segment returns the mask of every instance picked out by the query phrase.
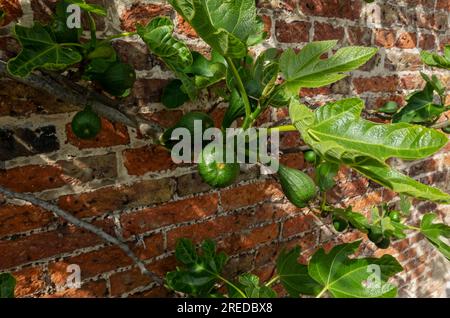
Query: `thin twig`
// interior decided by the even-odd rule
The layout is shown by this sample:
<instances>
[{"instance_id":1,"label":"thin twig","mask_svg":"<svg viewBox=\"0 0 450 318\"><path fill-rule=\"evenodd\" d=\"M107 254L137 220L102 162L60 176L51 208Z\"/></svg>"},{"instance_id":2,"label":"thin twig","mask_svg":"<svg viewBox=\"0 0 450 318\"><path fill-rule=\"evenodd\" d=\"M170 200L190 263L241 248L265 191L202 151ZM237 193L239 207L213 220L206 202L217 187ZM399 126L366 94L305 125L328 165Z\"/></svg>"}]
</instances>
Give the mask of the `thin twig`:
<instances>
[{"instance_id":1,"label":"thin twig","mask_svg":"<svg viewBox=\"0 0 450 318\"><path fill-rule=\"evenodd\" d=\"M94 111L100 116L105 118L113 122L121 123L125 125L139 130L142 135L154 140L158 139L163 130L160 125L152 121L147 120L130 112L125 110L121 110L122 107L114 101L87 88L74 83L68 84L68 81L59 75L54 75L32 73L28 77L24 78L15 77L7 72L6 62L0 60L0 77L6 77L34 88L48 93L58 99L78 107L83 108L89 103Z\"/></svg>"},{"instance_id":2,"label":"thin twig","mask_svg":"<svg viewBox=\"0 0 450 318\"><path fill-rule=\"evenodd\" d=\"M93 233L104 240L121 248L133 261L139 268L142 273L155 281L159 285L163 285L163 280L156 274L148 270L142 260L137 257L127 244L112 236L101 229L85 221L79 219L55 205L29 194L19 193L15 192L0 186L0 194L10 198L17 199L27 202L40 207L46 210L54 213L65 220L76 226Z\"/></svg>"}]
</instances>

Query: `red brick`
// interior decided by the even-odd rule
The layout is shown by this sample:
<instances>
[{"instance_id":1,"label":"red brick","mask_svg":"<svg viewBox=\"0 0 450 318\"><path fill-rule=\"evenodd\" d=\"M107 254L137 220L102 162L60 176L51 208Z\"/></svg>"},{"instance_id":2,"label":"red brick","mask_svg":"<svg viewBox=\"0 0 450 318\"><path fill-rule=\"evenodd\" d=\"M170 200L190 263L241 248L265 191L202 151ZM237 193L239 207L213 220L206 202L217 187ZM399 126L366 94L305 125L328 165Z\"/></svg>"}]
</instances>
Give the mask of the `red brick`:
<instances>
[{"instance_id":1,"label":"red brick","mask_svg":"<svg viewBox=\"0 0 450 318\"><path fill-rule=\"evenodd\" d=\"M5 0L7 1L2 1L0 4L0 8L6 15L3 20L0 21L0 26L3 26L8 24L11 22L16 20L21 17L23 13L22 10L21 5L19 0Z\"/></svg>"},{"instance_id":2,"label":"red brick","mask_svg":"<svg viewBox=\"0 0 450 318\"><path fill-rule=\"evenodd\" d=\"M121 17L122 29L128 31L136 31L136 24L145 25L153 18L160 16L169 15L172 11L170 7L166 5L134 3L131 7L124 12Z\"/></svg>"},{"instance_id":3,"label":"red brick","mask_svg":"<svg viewBox=\"0 0 450 318\"><path fill-rule=\"evenodd\" d=\"M156 121L158 124L165 128L169 128L173 126L182 118L183 114L183 112L179 110L163 110L153 113L147 117L151 120Z\"/></svg>"},{"instance_id":4,"label":"red brick","mask_svg":"<svg viewBox=\"0 0 450 318\"><path fill-rule=\"evenodd\" d=\"M301 170L305 168L306 165L303 152L299 152L297 153L291 153L283 154L280 159L280 164L284 165L288 167Z\"/></svg>"},{"instance_id":5,"label":"red brick","mask_svg":"<svg viewBox=\"0 0 450 318\"><path fill-rule=\"evenodd\" d=\"M417 45L417 34L412 32L403 32L405 33L401 33L395 45L400 48L405 49L411 49L416 47Z\"/></svg>"},{"instance_id":6,"label":"red brick","mask_svg":"<svg viewBox=\"0 0 450 318\"><path fill-rule=\"evenodd\" d=\"M132 247L137 257L144 260L152 258L164 253L164 238L161 233L157 233L145 237L143 240L144 244L139 243Z\"/></svg>"},{"instance_id":7,"label":"red brick","mask_svg":"<svg viewBox=\"0 0 450 318\"><path fill-rule=\"evenodd\" d=\"M301 145L302 145L302 143L299 132L288 132L283 134L281 137L280 144L280 149L284 149L295 148Z\"/></svg>"},{"instance_id":8,"label":"red brick","mask_svg":"<svg viewBox=\"0 0 450 318\"><path fill-rule=\"evenodd\" d=\"M206 217L215 213L218 208L218 196L213 194L170 203L160 206L143 210L135 213L126 214L121 217L121 222L125 232L124 234L128 236L144 232L164 226L177 223L199 219Z\"/></svg>"},{"instance_id":9,"label":"red brick","mask_svg":"<svg viewBox=\"0 0 450 318\"><path fill-rule=\"evenodd\" d=\"M68 275L72 274L67 272L67 267L73 264L80 266L81 274L81 279L84 280L105 272L111 271L117 268L128 266L133 264L132 260L118 247L112 246L114 247L108 247L92 252L83 254L60 261L49 265L49 272L52 282L58 286L64 287L66 285Z\"/></svg>"},{"instance_id":10,"label":"red brick","mask_svg":"<svg viewBox=\"0 0 450 318\"><path fill-rule=\"evenodd\" d=\"M139 107L143 107L148 106L149 103L157 103L161 102L161 97L163 93L164 89L168 84L170 80L154 79L148 79L144 78L142 79L138 79L135 83L133 88L132 97L135 101L134 103ZM161 69L165 69L165 66L161 65Z\"/></svg>"},{"instance_id":11,"label":"red brick","mask_svg":"<svg viewBox=\"0 0 450 318\"><path fill-rule=\"evenodd\" d=\"M4 170L0 170L0 184L5 187L18 192L38 192L49 189L57 188L69 183L70 179L66 178L62 173L61 168L56 166L30 165Z\"/></svg>"},{"instance_id":12,"label":"red brick","mask_svg":"<svg viewBox=\"0 0 450 318\"><path fill-rule=\"evenodd\" d=\"M146 173L172 169L176 167L171 158L171 153L165 148L161 146L155 145L145 146L141 148L133 149L128 149L123 152L124 162L125 167L127 168L128 174L133 175L145 175Z\"/></svg>"},{"instance_id":13,"label":"red brick","mask_svg":"<svg viewBox=\"0 0 450 318\"><path fill-rule=\"evenodd\" d=\"M130 64L135 70L144 70L152 68L152 60L149 56L149 51L145 43L138 42L134 42L123 40L117 40L112 43L122 62Z\"/></svg>"},{"instance_id":14,"label":"red brick","mask_svg":"<svg viewBox=\"0 0 450 318\"><path fill-rule=\"evenodd\" d=\"M308 232L312 230L317 227L317 221L315 217L311 214L307 214L305 215L301 215L288 220L284 223L283 230L283 237L288 237L305 232Z\"/></svg>"},{"instance_id":15,"label":"red brick","mask_svg":"<svg viewBox=\"0 0 450 318\"><path fill-rule=\"evenodd\" d=\"M271 35L272 24L272 20L270 16L266 15L262 15L261 18L264 24L264 32L268 33L267 34L267 37L270 37Z\"/></svg>"},{"instance_id":16,"label":"red brick","mask_svg":"<svg viewBox=\"0 0 450 318\"><path fill-rule=\"evenodd\" d=\"M41 291L45 288L46 284L44 276L44 271L42 267L31 267L12 273L16 280L15 296L20 297L29 296L33 294Z\"/></svg>"},{"instance_id":17,"label":"red brick","mask_svg":"<svg viewBox=\"0 0 450 318\"><path fill-rule=\"evenodd\" d=\"M110 187L104 188L91 192L73 195L63 196L59 198L58 205L63 209L79 217L86 217L100 215L104 213L126 208L130 208L168 201L171 197L174 190L169 179L159 179L140 182L129 186Z\"/></svg>"},{"instance_id":18,"label":"red brick","mask_svg":"<svg viewBox=\"0 0 450 318\"><path fill-rule=\"evenodd\" d=\"M356 0L340 1L342 0L307 0L303 1L300 1L300 6L303 12L308 16L313 16L334 17L355 20L359 19L361 11L361 2Z\"/></svg>"},{"instance_id":19,"label":"red brick","mask_svg":"<svg viewBox=\"0 0 450 318\"><path fill-rule=\"evenodd\" d=\"M383 77L377 76L379 77L363 78L357 78L353 79L353 83L357 93L370 92L396 92L398 88L399 84L399 80L397 76L393 76Z\"/></svg>"},{"instance_id":20,"label":"red brick","mask_svg":"<svg viewBox=\"0 0 450 318\"><path fill-rule=\"evenodd\" d=\"M102 242L100 238L94 234L83 230L78 229L72 226L67 226L54 231L36 234L15 240L0 242L0 253L2 256L0 259L0 269L4 269L61 254L73 251L77 249L96 245Z\"/></svg>"},{"instance_id":21,"label":"red brick","mask_svg":"<svg viewBox=\"0 0 450 318\"><path fill-rule=\"evenodd\" d=\"M336 27L331 24L327 23L324 23L316 22L314 26L314 41L333 40L342 40L344 37L344 28L342 27Z\"/></svg>"},{"instance_id":22,"label":"red brick","mask_svg":"<svg viewBox=\"0 0 450 318\"><path fill-rule=\"evenodd\" d=\"M255 247L260 244L272 241L276 239L278 235L278 224L271 224L265 226L256 228L251 230L240 233L234 233L223 241L220 246L225 249L227 253L232 254L251 249Z\"/></svg>"},{"instance_id":23,"label":"red brick","mask_svg":"<svg viewBox=\"0 0 450 318\"><path fill-rule=\"evenodd\" d=\"M106 285L106 281L102 280L98 280L100 281L96 281L83 283L80 289L70 289L59 292L49 295L44 295L45 298L104 298L108 296L107 286Z\"/></svg>"},{"instance_id":24,"label":"red brick","mask_svg":"<svg viewBox=\"0 0 450 318\"><path fill-rule=\"evenodd\" d=\"M111 296L119 296L123 294L139 287L148 285L152 283L152 279L147 276L142 274L139 269L133 269L128 271L115 274L110 277L111 289Z\"/></svg>"},{"instance_id":25,"label":"red brick","mask_svg":"<svg viewBox=\"0 0 450 318\"><path fill-rule=\"evenodd\" d=\"M55 216L51 213L33 205L24 205L20 206L16 205L5 205L0 207L0 236L4 236L27 231L46 226L56 220Z\"/></svg>"},{"instance_id":26,"label":"red brick","mask_svg":"<svg viewBox=\"0 0 450 318\"><path fill-rule=\"evenodd\" d=\"M305 88L301 89L300 94L301 96L306 97L313 97L319 95L328 95L332 93L331 88L330 86L324 86L326 87L314 88Z\"/></svg>"},{"instance_id":27,"label":"red brick","mask_svg":"<svg viewBox=\"0 0 450 318\"><path fill-rule=\"evenodd\" d=\"M221 197L222 207L226 210L230 210L242 207L253 205L259 202L271 199L274 200L283 198L283 194L278 183L271 181L266 181L242 186L231 189L223 190L221 193Z\"/></svg>"},{"instance_id":28,"label":"red brick","mask_svg":"<svg viewBox=\"0 0 450 318\"><path fill-rule=\"evenodd\" d=\"M311 28L311 24L307 22L296 22L286 23L288 22L278 20L276 23L276 35L279 42L286 43L290 43L309 42L309 29Z\"/></svg>"},{"instance_id":29,"label":"red brick","mask_svg":"<svg viewBox=\"0 0 450 318\"><path fill-rule=\"evenodd\" d=\"M372 31L370 28L360 27L348 27L348 44L351 45L355 45L370 46L372 42L371 40L372 38Z\"/></svg>"},{"instance_id":30,"label":"red brick","mask_svg":"<svg viewBox=\"0 0 450 318\"><path fill-rule=\"evenodd\" d=\"M71 144L79 149L98 148L105 147L110 147L120 145L125 145L130 143L127 127L121 124L111 122L103 118L102 119L102 129L100 133L93 139L89 140L83 140L76 137L73 132L70 123L66 124L67 143Z\"/></svg>"},{"instance_id":31,"label":"red brick","mask_svg":"<svg viewBox=\"0 0 450 318\"><path fill-rule=\"evenodd\" d=\"M434 35L432 34L421 34L419 40L419 47L424 50L431 50L435 48L436 46L436 39Z\"/></svg>"},{"instance_id":32,"label":"red brick","mask_svg":"<svg viewBox=\"0 0 450 318\"><path fill-rule=\"evenodd\" d=\"M388 30L381 30L379 29L375 31L375 45L382 46L380 47L390 48L394 47L396 39L396 35L394 31Z\"/></svg>"},{"instance_id":33,"label":"red brick","mask_svg":"<svg viewBox=\"0 0 450 318\"><path fill-rule=\"evenodd\" d=\"M448 12L450 12L450 0L437 0L436 7L438 9L444 10Z\"/></svg>"},{"instance_id":34,"label":"red brick","mask_svg":"<svg viewBox=\"0 0 450 318\"><path fill-rule=\"evenodd\" d=\"M415 75L406 75L401 77L400 80L400 86L401 88L410 90L415 89L419 89L423 87L424 82L423 78L419 75L417 74L413 74Z\"/></svg>"},{"instance_id":35,"label":"red brick","mask_svg":"<svg viewBox=\"0 0 450 318\"><path fill-rule=\"evenodd\" d=\"M191 38L198 38L198 36L195 30L191 27L189 23L183 19L180 15L177 15L177 26L178 32L187 36Z\"/></svg>"}]
</instances>

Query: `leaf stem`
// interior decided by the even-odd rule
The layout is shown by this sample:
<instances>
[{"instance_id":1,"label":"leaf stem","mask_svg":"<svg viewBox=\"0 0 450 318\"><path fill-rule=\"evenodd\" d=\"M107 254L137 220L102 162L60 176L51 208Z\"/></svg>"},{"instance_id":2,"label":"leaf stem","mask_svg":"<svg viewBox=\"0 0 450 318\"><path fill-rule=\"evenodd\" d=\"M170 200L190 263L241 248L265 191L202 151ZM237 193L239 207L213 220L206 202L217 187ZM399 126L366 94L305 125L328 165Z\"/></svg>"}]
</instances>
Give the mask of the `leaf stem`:
<instances>
[{"instance_id":1,"label":"leaf stem","mask_svg":"<svg viewBox=\"0 0 450 318\"><path fill-rule=\"evenodd\" d=\"M327 195L326 191L323 191L322 195L321 206L321 211L325 211L327 202L327 198L326 193Z\"/></svg>"},{"instance_id":2,"label":"leaf stem","mask_svg":"<svg viewBox=\"0 0 450 318\"><path fill-rule=\"evenodd\" d=\"M324 287L316 297L317 298L321 298L328 289L327 287Z\"/></svg>"},{"instance_id":3,"label":"leaf stem","mask_svg":"<svg viewBox=\"0 0 450 318\"><path fill-rule=\"evenodd\" d=\"M97 43L97 39L96 32L97 30L95 21L91 13L89 12L88 11L89 24L91 36L91 43L92 47L95 47Z\"/></svg>"},{"instance_id":4,"label":"leaf stem","mask_svg":"<svg viewBox=\"0 0 450 318\"><path fill-rule=\"evenodd\" d=\"M137 34L137 32L123 32L125 33L116 34L109 36L106 38L100 41L99 44L101 45L111 41L115 39L117 39L125 37L133 36Z\"/></svg>"},{"instance_id":5,"label":"leaf stem","mask_svg":"<svg viewBox=\"0 0 450 318\"><path fill-rule=\"evenodd\" d=\"M85 46L79 43L62 43L58 45L63 46L73 46L77 47L86 48Z\"/></svg>"},{"instance_id":6,"label":"leaf stem","mask_svg":"<svg viewBox=\"0 0 450 318\"><path fill-rule=\"evenodd\" d=\"M297 131L297 128L293 125L282 125L284 126L273 127L268 129L269 132L274 131L284 132L288 132Z\"/></svg>"},{"instance_id":7,"label":"leaf stem","mask_svg":"<svg viewBox=\"0 0 450 318\"><path fill-rule=\"evenodd\" d=\"M216 277L224 282L228 285L235 289L243 298L248 298L244 292L234 284L225 278L220 275L216 274L214 274Z\"/></svg>"},{"instance_id":8,"label":"leaf stem","mask_svg":"<svg viewBox=\"0 0 450 318\"><path fill-rule=\"evenodd\" d=\"M240 93L244 103L246 116L245 123L249 122L250 118L252 115L251 108L248 96L241 78L238 71L231 58L227 57L225 57L226 61L232 72L235 78L237 83L238 89ZM243 128L246 129L245 124L244 124Z\"/></svg>"},{"instance_id":9,"label":"leaf stem","mask_svg":"<svg viewBox=\"0 0 450 318\"><path fill-rule=\"evenodd\" d=\"M277 275L273 277L265 284L266 287L270 287L272 285L281 278L279 277L281 276Z\"/></svg>"},{"instance_id":10,"label":"leaf stem","mask_svg":"<svg viewBox=\"0 0 450 318\"><path fill-rule=\"evenodd\" d=\"M412 226L404 224L404 226L411 230L420 231L421 231L421 229L417 227Z\"/></svg>"}]
</instances>

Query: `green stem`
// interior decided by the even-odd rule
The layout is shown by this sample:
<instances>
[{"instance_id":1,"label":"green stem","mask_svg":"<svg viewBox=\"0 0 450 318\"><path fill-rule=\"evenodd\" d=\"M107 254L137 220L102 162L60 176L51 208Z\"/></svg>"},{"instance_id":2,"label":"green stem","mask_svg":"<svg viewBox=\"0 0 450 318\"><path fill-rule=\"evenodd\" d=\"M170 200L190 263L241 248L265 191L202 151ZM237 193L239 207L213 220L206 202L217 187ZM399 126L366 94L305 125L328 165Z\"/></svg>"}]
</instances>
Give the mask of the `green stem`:
<instances>
[{"instance_id":1,"label":"green stem","mask_svg":"<svg viewBox=\"0 0 450 318\"><path fill-rule=\"evenodd\" d=\"M268 132L275 131L284 132L288 132L297 131L297 128L293 125L282 125L284 126L273 127L268 129Z\"/></svg>"},{"instance_id":2,"label":"green stem","mask_svg":"<svg viewBox=\"0 0 450 318\"><path fill-rule=\"evenodd\" d=\"M280 277L279 275L276 275L265 284L266 287L270 287L272 285L281 278Z\"/></svg>"},{"instance_id":3,"label":"green stem","mask_svg":"<svg viewBox=\"0 0 450 318\"><path fill-rule=\"evenodd\" d=\"M325 211L326 206L327 202L326 194L325 190L322 194L321 209L321 211Z\"/></svg>"},{"instance_id":4,"label":"green stem","mask_svg":"<svg viewBox=\"0 0 450 318\"><path fill-rule=\"evenodd\" d=\"M91 13L88 13L89 22L91 37L91 41L92 47L95 47L97 43L97 38L96 33L97 29L96 28L96 24L94 19Z\"/></svg>"},{"instance_id":5,"label":"green stem","mask_svg":"<svg viewBox=\"0 0 450 318\"><path fill-rule=\"evenodd\" d=\"M234 284L225 278L219 275L215 274L216 277L221 280L225 283L233 288L244 298L248 298L245 293Z\"/></svg>"},{"instance_id":6,"label":"green stem","mask_svg":"<svg viewBox=\"0 0 450 318\"><path fill-rule=\"evenodd\" d=\"M62 43L58 45L63 46L73 46L78 47L85 48L85 46L81 44L77 43Z\"/></svg>"},{"instance_id":7,"label":"green stem","mask_svg":"<svg viewBox=\"0 0 450 318\"><path fill-rule=\"evenodd\" d=\"M327 291L327 287L324 287L322 291L315 297L317 298L321 298L326 291Z\"/></svg>"},{"instance_id":8,"label":"green stem","mask_svg":"<svg viewBox=\"0 0 450 318\"><path fill-rule=\"evenodd\" d=\"M411 230L420 231L422 230L420 228L408 225L403 225L406 227Z\"/></svg>"},{"instance_id":9,"label":"green stem","mask_svg":"<svg viewBox=\"0 0 450 318\"><path fill-rule=\"evenodd\" d=\"M248 96L238 71L231 58L227 57L225 57L226 61L232 72L234 76L237 83L238 89L241 95L245 108L246 117L246 121L247 123L252 114L251 113L251 108ZM244 130L246 129L245 127Z\"/></svg>"},{"instance_id":10,"label":"green stem","mask_svg":"<svg viewBox=\"0 0 450 318\"><path fill-rule=\"evenodd\" d=\"M137 34L137 32L125 32L123 33L117 34L109 36L106 38L100 41L100 45L104 44L113 40L116 39L120 38L133 36Z\"/></svg>"}]
</instances>

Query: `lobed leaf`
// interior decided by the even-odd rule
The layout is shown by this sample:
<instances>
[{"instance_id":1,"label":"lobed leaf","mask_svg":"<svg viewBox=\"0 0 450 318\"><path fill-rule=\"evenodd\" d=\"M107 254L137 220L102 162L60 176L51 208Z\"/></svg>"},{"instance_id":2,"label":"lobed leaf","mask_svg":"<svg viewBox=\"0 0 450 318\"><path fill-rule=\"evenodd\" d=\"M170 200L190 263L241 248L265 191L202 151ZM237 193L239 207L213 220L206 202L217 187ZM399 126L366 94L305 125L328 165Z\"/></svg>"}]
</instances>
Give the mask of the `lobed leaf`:
<instances>
[{"instance_id":1,"label":"lobed leaf","mask_svg":"<svg viewBox=\"0 0 450 318\"><path fill-rule=\"evenodd\" d=\"M338 41L321 41L307 44L297 55L291 48L284 52L280 58L280 68L287 82L285 85L295 96L300 88L312 88L319 87L331 84L342 79L347 75L344 73L357 69L371 59L376 53L378 49L363 47L347 47L339 49L336 53L327 59L321 59L322 55L334 47Z\"/></svg>"},{"instance_id":2,"label":"lobed leaf","mask_svg":"<svg viewBox=\"0 0 450 318\"><path fill-rule=\"evenodd\" d=\"M308 267L308 272L311 277L322 286L322 291L329 291L334 297L347 298L378 298L395 297L397 293L397 288L393 285L388 283L388 279L397 273L403 270L400 264L390 255L385 255L381 258L364 258L350 259L348 256L355 253L362 241L357 241L352 243L340 245L333 248L329 253L325 253L324 249L320 249L313 255Z\"/></svg>"},{"instance_id":3,"label":"lobed leaf","mask_svg":"<svg viewBox=\"0 0 450 318\"><path fill-rule=\"evenodd\" d=\"M255 0L224 1L218 0L169 0L169 2L175 9L195 30L200 37L215 50L222 55L231 58L241 58L245 56L247 52L247 46L256 44L263 39L263 23L257 18Z\"/></svg>"},{"instance_id":4,"label":"lobed leaf","mask_svg":"<svg viewBox=\"0 0 450 318\"><path fill-rule=\"evenodd\" d=\"M13 33L22 46L22 51L14 58L9 60L7 67L10 74L19 77L27 77L34 69L41 68L48 70L63 70L72 65L78 63L82 60L81 54L76 50L66 45L57 43L54 36L48 28L36 23L33 27L29 28L18 25L15 25Z\"/></svg>"}]
</instances>

